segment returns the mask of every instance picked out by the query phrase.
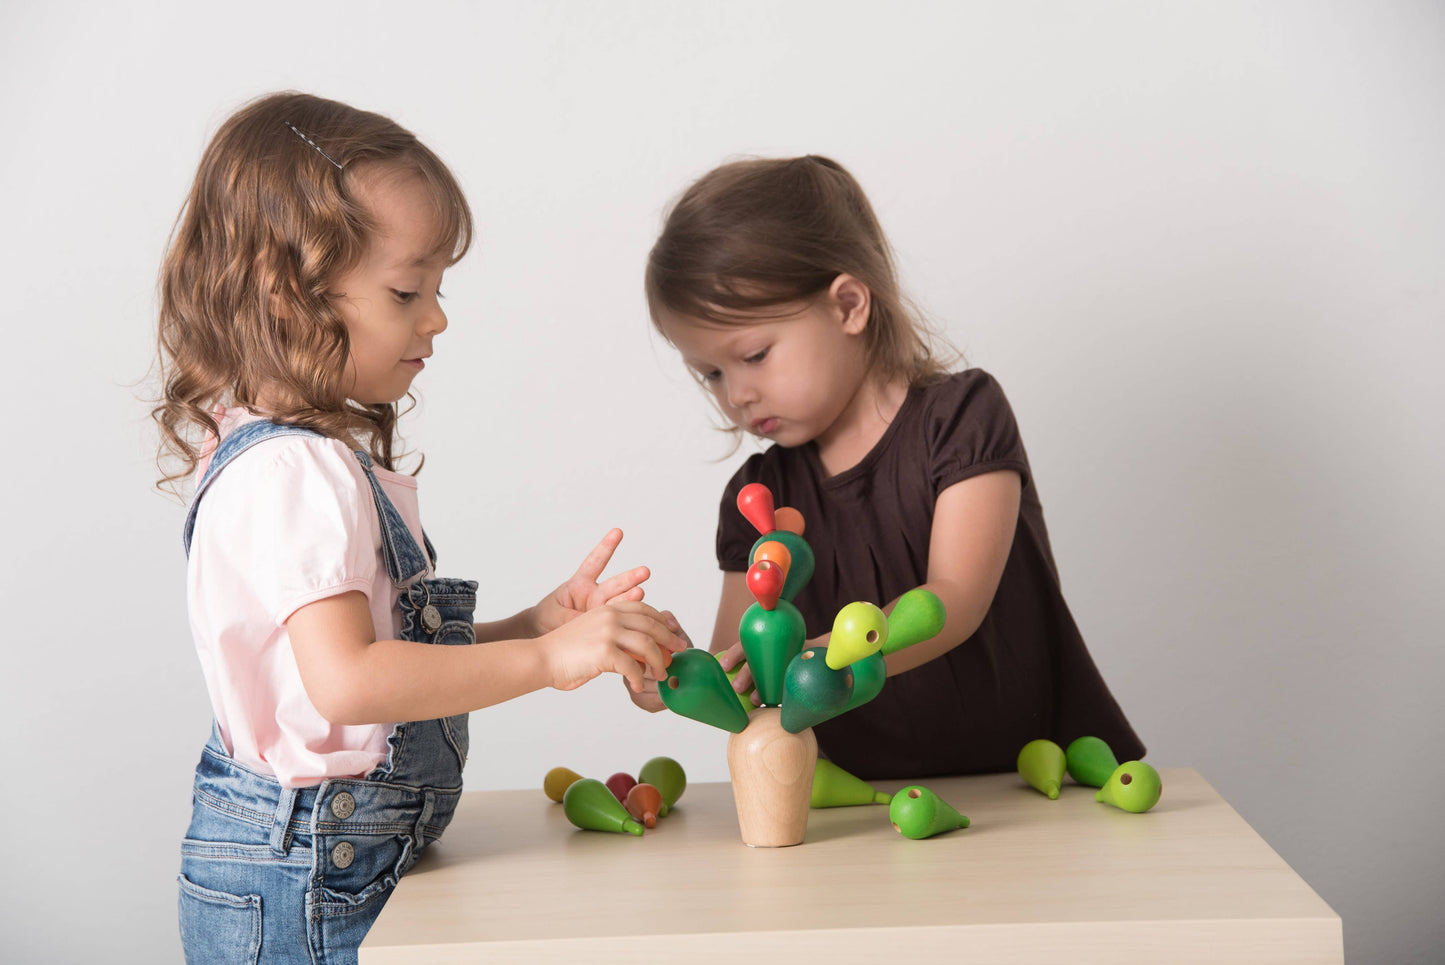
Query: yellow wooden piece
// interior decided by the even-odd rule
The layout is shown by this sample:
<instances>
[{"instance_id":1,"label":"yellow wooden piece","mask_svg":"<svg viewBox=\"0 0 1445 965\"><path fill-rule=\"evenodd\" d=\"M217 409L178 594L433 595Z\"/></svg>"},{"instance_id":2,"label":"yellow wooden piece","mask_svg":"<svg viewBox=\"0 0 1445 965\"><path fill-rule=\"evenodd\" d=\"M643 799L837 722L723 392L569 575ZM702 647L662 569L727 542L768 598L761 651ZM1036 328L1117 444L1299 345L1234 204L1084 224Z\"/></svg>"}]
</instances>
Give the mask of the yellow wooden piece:
<instances>
[{"instance_id":1,"label":"yellow wooden piece","mask_svg":"<svg viewBox=\"0 0 1445 965\"><path fill-rule=\"evenodd\" d=\"M550 770L544 778L543 789L547 797L554 802L561 803L568 787L573 783L581 779L581 775L565 767L558 766Z\"/></svg>"}]
</instances>

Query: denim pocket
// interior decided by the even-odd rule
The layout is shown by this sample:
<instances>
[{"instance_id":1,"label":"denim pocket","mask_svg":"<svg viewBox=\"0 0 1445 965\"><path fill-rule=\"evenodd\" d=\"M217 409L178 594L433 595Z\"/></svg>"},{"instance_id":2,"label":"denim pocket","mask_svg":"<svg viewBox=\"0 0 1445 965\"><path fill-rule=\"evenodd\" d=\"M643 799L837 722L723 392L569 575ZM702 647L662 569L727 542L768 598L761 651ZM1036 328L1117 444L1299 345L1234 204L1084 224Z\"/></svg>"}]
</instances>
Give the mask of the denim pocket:
<instances>
[{"instance_id":1,"label":"denim pocket","mask_svg":"<svg viewBox=\"0 0 1445 965\"><path fill-rule=\"evenodd\" d=\"M236 896L198 886L181 873L178 877L179 891L179 919L182 942L188 965L255 965L259 958L262 936L262 918L261 899L259 895Z\"/></svg>"},{"instance_id":2,"label":"denim pocket","mask_svg":"<svg viewBox=\"0 0 1445 965\"><path fill-rule=\"evenodd\" d=\"M401 877L416 861L414 841L410 835L352 835L336 834L320 838L325 865L318 887L313 888L308 900L314 913L322 916L375 915Z\"/></svg>"}]
</instances>

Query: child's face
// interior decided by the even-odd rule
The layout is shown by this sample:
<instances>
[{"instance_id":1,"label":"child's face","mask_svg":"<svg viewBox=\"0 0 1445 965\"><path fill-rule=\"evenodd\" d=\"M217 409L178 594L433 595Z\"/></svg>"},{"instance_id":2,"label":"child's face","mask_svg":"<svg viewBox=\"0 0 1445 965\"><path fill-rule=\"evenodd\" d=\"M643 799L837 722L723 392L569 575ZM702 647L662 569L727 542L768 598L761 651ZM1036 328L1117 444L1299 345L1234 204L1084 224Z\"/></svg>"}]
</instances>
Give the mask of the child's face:
<instances>
[{"instance_id":1,"label":"child's face","mask_svg":"<svg viewBox=\"0 0 1445 965\"><path fill-rule=\"evenodd\" d=\"M335 282L333 298L350 336L348 397L363 404L392 403L404 397L432 351L432 338L447 327L447 318L439 303L440 285L448 261L434 252L437 224L430 195L417 178L379 169L356 174L355 193L376 223L376 231L361 262Z\"/></svg>"},{"instance_id":2,"label":"child's face","mask_svg":"<svg viewBox=\"0 0 1445 965\"><path fill-rule=\"evenodd\" d=\"M825 442L839 430L868 373L861 323L827 294L780 317L771 316L734 324L722 324L681 316L664 315L659 319L663 333L681 353L684 361L704 383L728 418L744 430L789 448L811 441Z\"/></svg>"}]
</instances>

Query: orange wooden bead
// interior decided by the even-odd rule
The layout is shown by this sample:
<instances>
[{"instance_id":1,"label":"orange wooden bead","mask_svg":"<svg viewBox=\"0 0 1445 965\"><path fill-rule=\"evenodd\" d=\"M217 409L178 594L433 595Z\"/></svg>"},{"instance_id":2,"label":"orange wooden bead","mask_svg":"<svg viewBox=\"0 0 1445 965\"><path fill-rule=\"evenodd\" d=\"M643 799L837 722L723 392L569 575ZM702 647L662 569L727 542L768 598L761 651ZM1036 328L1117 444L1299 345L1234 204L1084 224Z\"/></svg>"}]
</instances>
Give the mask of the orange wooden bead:
<instances>
[{"instance_id":1,"label":"orange wooden bead","mask_svg":"<svg viewBox=\"0 0 1445 965\"><path fill-rule=\"evenodd\" d=\"M788 548L781 541L769 540L759 545L753 555L753 563L766 560L773 563L782 568L785 579L792 562L792 555Z\"/></svg>"},{"instance_id":2,"label":"orange wooden bead","mask_svg":"<svg viewBox=\"0 0 1445 965\"><path fill-rule=\"evenodd\" d=\"M805 528L804 518L798 510L791 507L778 507L774 513L776 530L788 531L801 536L804 532Z\"/></svg>"},{"instance_id":3,"label":"orange wooden bead","mask_svg":"<svg viewBox=\"0 0 1445 965\"><path fill-rule=\"evenodd\" d=\"M649 783L637 783L627 793L624 804L633 819L644 824L648 828L655 827L659 813L662 807L663 799L660 791Z\"/></svg>"}]
</instances>

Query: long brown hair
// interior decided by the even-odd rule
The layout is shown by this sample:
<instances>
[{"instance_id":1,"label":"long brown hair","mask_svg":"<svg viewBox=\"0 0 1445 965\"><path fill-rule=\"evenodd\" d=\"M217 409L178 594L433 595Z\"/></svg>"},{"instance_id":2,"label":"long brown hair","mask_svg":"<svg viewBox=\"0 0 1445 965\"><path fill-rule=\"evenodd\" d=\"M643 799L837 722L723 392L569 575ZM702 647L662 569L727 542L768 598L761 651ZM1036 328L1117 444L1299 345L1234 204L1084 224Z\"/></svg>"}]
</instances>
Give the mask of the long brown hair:
<instances>
[{"instance_id":1,"label":"long brown hair","mask_svg":"<svg viewBox=\"0 0 1445 965\"><path fill-rule=\"evenodd\" d=\"M210 407L223 400L277 421L308 426L334 437L364 439L374 460L391 470L399 411L395 403L361 404L345 398L345 373L350 351L348 332L330 297L330 284L361 260L374 227L348 182L359 168L377 165L418 178L432 193L438 223L435 252L456 263L471 245L473 225L470 209L453 174L424 144L389 118L307 94L284 91L248 103L224 122L206 148L188 197L174 227L161 273L157 356L163 395L151 412L161 431L158 487L171 486L196 470L204 437L219 432ZM167 474L164 461L175 456L181 464Z\"/></svg>"},{"instance_id":2,"label":"long brown hair","mask_svg":"<svg viewBox=\"0 0 1445 965\"><path fill-rule=\"evenodd\" d=\"M811 155L788 159L747 159L721 165L692 184L673 204L648 258L644 289L654 325L661 332L660 316L663 311L722 324L742 323L826 292L839 274L847 273L862 281L871 291L871 310L864 337L870 374L884 382L903 378L913 387L942 378L957 354L900 291L892 250L861 186L843 166L826 157Z\"/></svg>"}]
</instances>

